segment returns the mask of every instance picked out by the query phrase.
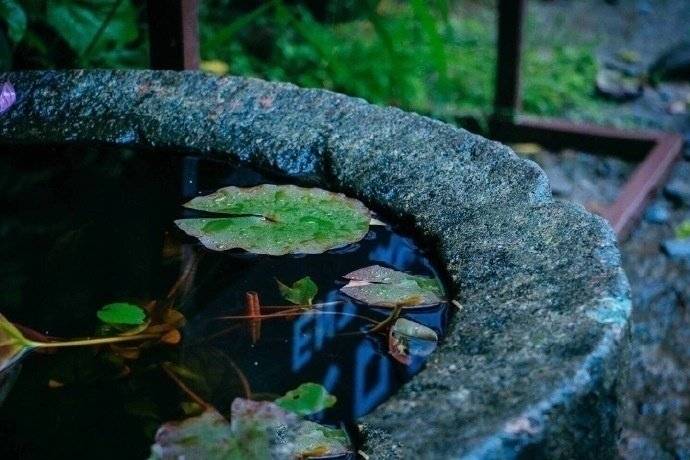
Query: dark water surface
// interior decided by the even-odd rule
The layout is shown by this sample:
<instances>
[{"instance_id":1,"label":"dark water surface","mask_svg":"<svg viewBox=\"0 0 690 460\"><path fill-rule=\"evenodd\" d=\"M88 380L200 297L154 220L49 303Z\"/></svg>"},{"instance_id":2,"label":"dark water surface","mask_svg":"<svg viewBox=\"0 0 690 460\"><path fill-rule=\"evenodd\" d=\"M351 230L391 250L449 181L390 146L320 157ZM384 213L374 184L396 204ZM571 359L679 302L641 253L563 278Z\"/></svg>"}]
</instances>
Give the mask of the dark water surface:
<instances>
[{"instance_id":1,"label":"dark water surface","mask_svg":"<svg viewBox=\"0 0 690 460\"><path fill-rule=\"evenodd\" d=\"M156 428L163 422L185 418L181 403L189 400L159 367L164 360L182 365L198 376L185 382L227 416L233 399L245 394L235 366L245 375L256 398L270 399L309 381L322 384L339 399L335 406L311 418L326 424L350 423L372 410L424 366L418 357L407 367L388 356L386 337L380 334L351 334L371 325L353 315L384 319L389 311L358 304L337 291L345 284L342 275L374 263L420 275L440 276L426 252L408 235L388 226L373 226L361 242L321 254L278 257L208 250L176 228L172 220L191 213L179 206L189 198L228 185L249 186L267 182L281 183L286 181L215 161L151 152L144 154L109 148L76 148L21 147L0 158L1 221L0 226L0 312L9 319L50 335L62 337L92 336L99 324L94 312L107 303L122 301L141 304L164 297L186 266L196 263L195 275L175 304L188 317L180 346L154 346L143 350L138 360L126 361L102 348L65 349L53 354L32 354L23 363L16 381L0 409L0 459L99 458L147 458ZM247 321L218 320L219 316L244 314L245 292L256 291L263 305L285 305L274 279L290 284L308 274L320 288L315 302L335 302L318 313L261 321L261 338L253 345ZM446 304L404 313L407 317L443 333L448 317Z\"/></svg>"}]
</instances>

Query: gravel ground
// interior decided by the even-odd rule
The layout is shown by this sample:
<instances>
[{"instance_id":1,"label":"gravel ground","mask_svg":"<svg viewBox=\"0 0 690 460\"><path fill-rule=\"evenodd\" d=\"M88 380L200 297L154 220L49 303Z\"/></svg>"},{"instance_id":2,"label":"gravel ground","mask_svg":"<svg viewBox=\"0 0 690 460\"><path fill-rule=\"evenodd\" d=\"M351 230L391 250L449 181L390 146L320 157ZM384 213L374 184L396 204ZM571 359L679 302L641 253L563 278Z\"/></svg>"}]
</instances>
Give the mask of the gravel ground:
<instances>
[{"instance_id":1,"label":"gravel ground","mask_svg":"<svg viewBox=\"0 0 690 460\"><path fill-rule=\"evenodd\" d=\"M690 240L678 241L675 232L680 223L690 218L690 161L679 162L668 182L666 191L649 206L645 218L621 247L624 265L633 290L633 315L630 333L631 341L622 375L619 393L619 430L618 455L624 459L690 460L690 254L682 257L677 253L684 248L690 253ZM638 58L636 65L644 69L663 51L682 40L690 40L690 3L686 0L621 0L607 3L602 0L555 0L550 2L530 2L529 16L536 26L528 29L528 42L545 42L560 38L597 44L597 58L600 63L615 61L622 51L634 53ZM610 175L601 175L597 161L587 154L574 158L565 151L558 155L544 152L530 156L542 165L551 179L555 195L578 202L596 211L597 203L611 201L616 188L630 171L629 166L613 161ZM638 126L649 126L680 132L690 141L690 82L675 82L645 88L642 96L636 100L611 106L607 122L632 121ZM665 250L664 243L676 239L676 246ZM690 147L685 157L690 158Z\"/></svg>"},{"instance_id":2,"label":"gravel ground","mask_svg":"<svg viewBox=\"0 0 690 460\"><path fill-rule=\"evenodd\" d=\"M528 26L526 30L526 46L548 48L548 44L555 42L595 44L599 65L611 64L627 69L635 74L644 73L648 67L660 54L682 41L690 41L690 0L621 0L608 2L603 0L554 0L550 1L529 1ZM690 132L690 82L665 82L656 87L645 86L641 97L631 101L601 109L596 121L617 125L631 125L670 129L681 132ZM590 114L580 113L576 107L567 114L572 118L590 118Z\"/></svg>"},{"instance_id":3,"label":"gravel ground","mask_svg":"<svg viewBox=\"0 0 690 460\"><path fill-rule=\"evenodd\" d=\"M682 222L690 219L690 161L681 161L669 179L666 191L651 203L638 227L621 246L624 266L632 286L634 307L630 332L631 344L627 351L619 388L618 455L622 459L683 460L690 459L690 256L676 257L663 248L665 241L676 240L690 250L690 239L678 239L675 232ZM543 150L524 155L540 164L549 177L554 195L560 199L575 201L594 211L614 200L620 187L635 166L616 158L566 150L556 153ZM518 151L525 146L515 145Z\"/></svg>"},{"instance_id":4,"label":"gravel ground","mask_svg":"<svg viewBox=\"0 0 690 460\"><path fill-rule=\"evenodd\" d=\"M633 289L633 310L629 359L621 384L619 453L622 458L637 459L690 459L690 257L674 259L661 250L662 241L674 238L674 230L683 221L690 218L690 202L662 196L650 207L646 218L628 240L622 244L624 265ZM684 162L677 167L670 181L690 182L690 163ZM668 210L668 219L664 222L663 210ZM690 238L685 242L690 248Z\"/></svg>"},{"instance_id":5,"label":"gravel ground","mask_svg":"<svg viewBox=\"0 0 690 460\"><path fill-rule=\"evenodd\" d=\"M635 164L623 160L614 156L597 155L585 152L567 149L557 152L542 150L532 154L523 156L531 159L540 165L549 178L553 194L556 198L574 201L595 212L610 204L616 199L619 190L634 170ZM515 144L514 148L520 153L522 146Z\"/></svg>"}]
</instances>

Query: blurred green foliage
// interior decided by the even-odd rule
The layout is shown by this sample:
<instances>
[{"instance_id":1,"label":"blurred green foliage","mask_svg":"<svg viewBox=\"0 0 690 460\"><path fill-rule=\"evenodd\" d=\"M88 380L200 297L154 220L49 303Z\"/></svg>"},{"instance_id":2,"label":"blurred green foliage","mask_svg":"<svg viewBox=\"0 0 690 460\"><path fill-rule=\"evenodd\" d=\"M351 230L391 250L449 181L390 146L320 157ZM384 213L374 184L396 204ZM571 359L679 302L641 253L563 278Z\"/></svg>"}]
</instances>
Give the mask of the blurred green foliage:
<instances>
[{"instance_id":1,"label":"blurred green foliage","mask_svg":"<svg viewBox=\"0 0 690 460\"><path fill-rule=\"evenodd\" d=\"M374 103L397 106L449 120L468 115L483 117L491 111L495 57L495 24L493 2L482 0L243 0L202 0L200 11L201 54L207 69L274 80L289 81L305 87L321 87L364 98ZM147 51L144 0L0 0L0 68L147 67ZM592 46L551 43L542 48L525 49L523 67L523 104L526 112L541 115L562 115L577 107L597 108L592 94L596 68ZM473 14L463 14L466 3L472 6Z\"/></svg>"},{"instance_id":2,"label":"blurred green foliage","mask_svg":"<svg viewBox=\"0 0 690 460\"><path fill-rule=\"evenodd\" d=\"M43 68L98 67L119 67L140 66L145 63L147 53L141 18L142 7L130 0L0 0L0 69L18 68L25 69Z\"/></svg>"}]
</instances>

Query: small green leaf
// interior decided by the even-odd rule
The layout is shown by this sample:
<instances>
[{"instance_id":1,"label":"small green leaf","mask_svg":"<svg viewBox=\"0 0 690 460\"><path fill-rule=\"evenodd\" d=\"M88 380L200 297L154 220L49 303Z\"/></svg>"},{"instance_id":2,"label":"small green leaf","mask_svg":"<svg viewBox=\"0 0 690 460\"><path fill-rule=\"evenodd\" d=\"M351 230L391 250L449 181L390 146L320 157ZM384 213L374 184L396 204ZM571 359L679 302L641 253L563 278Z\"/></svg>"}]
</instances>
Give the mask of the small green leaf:
<instances>
[{"instance_id":1,"label":"small green leaf","mask_svg":"<svg viewBox=\"0 0 690 460\"><path fill-rule=\"evenodd\" d=\"M23 38L27 28L27 17L22 7L14 0L0 0L0 18L4 19L7 25L8 36L14 44L19 43Z\"/></svg>"},{"instance_id":2,"label":"small green leaf","mask_svg":"<svg viewBox=\"0 0 690 460\"><path fill-rule=\"evenodd\" d=\"M420 305L431 305L440 303L444 294L442 286L437 279L423 276L411 275L385 267L375 265L355 271L343 276L351 282L340 289L343 293L357 300L370 305L391 308L401 305L408 308L416 307Z\"/></svg>"},{"instance_id":3,"label":"small green leaf","mask_svg":"<svg viewBox=\"0 0 690 460\"><path fill-rule=\"evenodd\" d=\"M274 401L277 405L286 410L303 416L310 415L331 407L337 402L337 398L329 393L323 386L318 384L309 382L301 385L297 388L289 391L283 396Z\"/></svg>"},{"instance_id":4,"label":"small green leaf","mask_svg":"<svg viewBox=\"0 0 690 460\"><path fill-rule=\"evenodd\" d=\"M690 219L686 219L677 226L675 230L675 234L677 238L682 239L690 238Z\"/></svg>"},{"instance_id":5,"label":"small green leaf","mask_svg":"<svg viewBox=\"0 0 690 460\"><path fill-rule=\"evenodd\" d=\"M308 275L292 284L291 288L280 281L276 279L281 295L288 301L297 305L312 305L312 302L318 291L318 287Z\"/></svg>"},{"instance_id":6,"label":"small green leaf","mask_svg":"<svg viewBox=\"0 0 690 460\"><path fill-rule=\"evenodd\" d=\"M175 221L176 225L186 233L199 239L203 245L212 250L220 251L238 248L259 254L282 255L294 253L319 254L331 249L359 241L365 236L369 228L370 212L361 202L339 194L316 188L304 188L291 185L280 185L265 184L249 188L225 187L207 196L195 198L183 206L188 208L221 214L225 217L183 219Z\"/></svg>"},{"instance_id":7,"label":"small green leaf","mask_svg":"<svg viewBox=\"0 0 690 460\"><path fill-rule=\"evenodd\" d=\"M103 322L109 324L114 324L137 325L143 324L146 318L146 312L139 306L127 303L113 303L103 306L97 313L98 318Z\"/></svg>"}]
</instances>

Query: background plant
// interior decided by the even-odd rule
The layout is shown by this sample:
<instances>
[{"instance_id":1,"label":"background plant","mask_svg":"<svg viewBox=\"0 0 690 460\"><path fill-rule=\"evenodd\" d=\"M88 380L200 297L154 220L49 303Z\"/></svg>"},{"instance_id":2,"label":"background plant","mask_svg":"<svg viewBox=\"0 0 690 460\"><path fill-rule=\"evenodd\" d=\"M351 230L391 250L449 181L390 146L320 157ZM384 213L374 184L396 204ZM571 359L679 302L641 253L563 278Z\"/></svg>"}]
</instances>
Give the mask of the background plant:
<instances>
[{"instance_id":1,"label":"background plant","mask_svg":"<svg viewBox=\"0 0 690 460\"><path fill-rule=\"evenodd\" d=\"M305 87L321 87L364 98L374 103L397 106L452 121L466 115L483 116L491 111L495 57L495 30L494 3L481 0L271 0L265 1L203 0L200 11L201 55L207 69L219 73L254 76L271 80L291 81ZM137 0L0 0L0 69L93 67L124 68L147 66L147 46L144 1ZM537 115L564 115L575 107L595 112L601 103L594 99L592 92L596 69L592 46L561 43L557 40L548 44L528 44L524 54L523 75L524 110Z\"/></svg>"}]
</instances>

